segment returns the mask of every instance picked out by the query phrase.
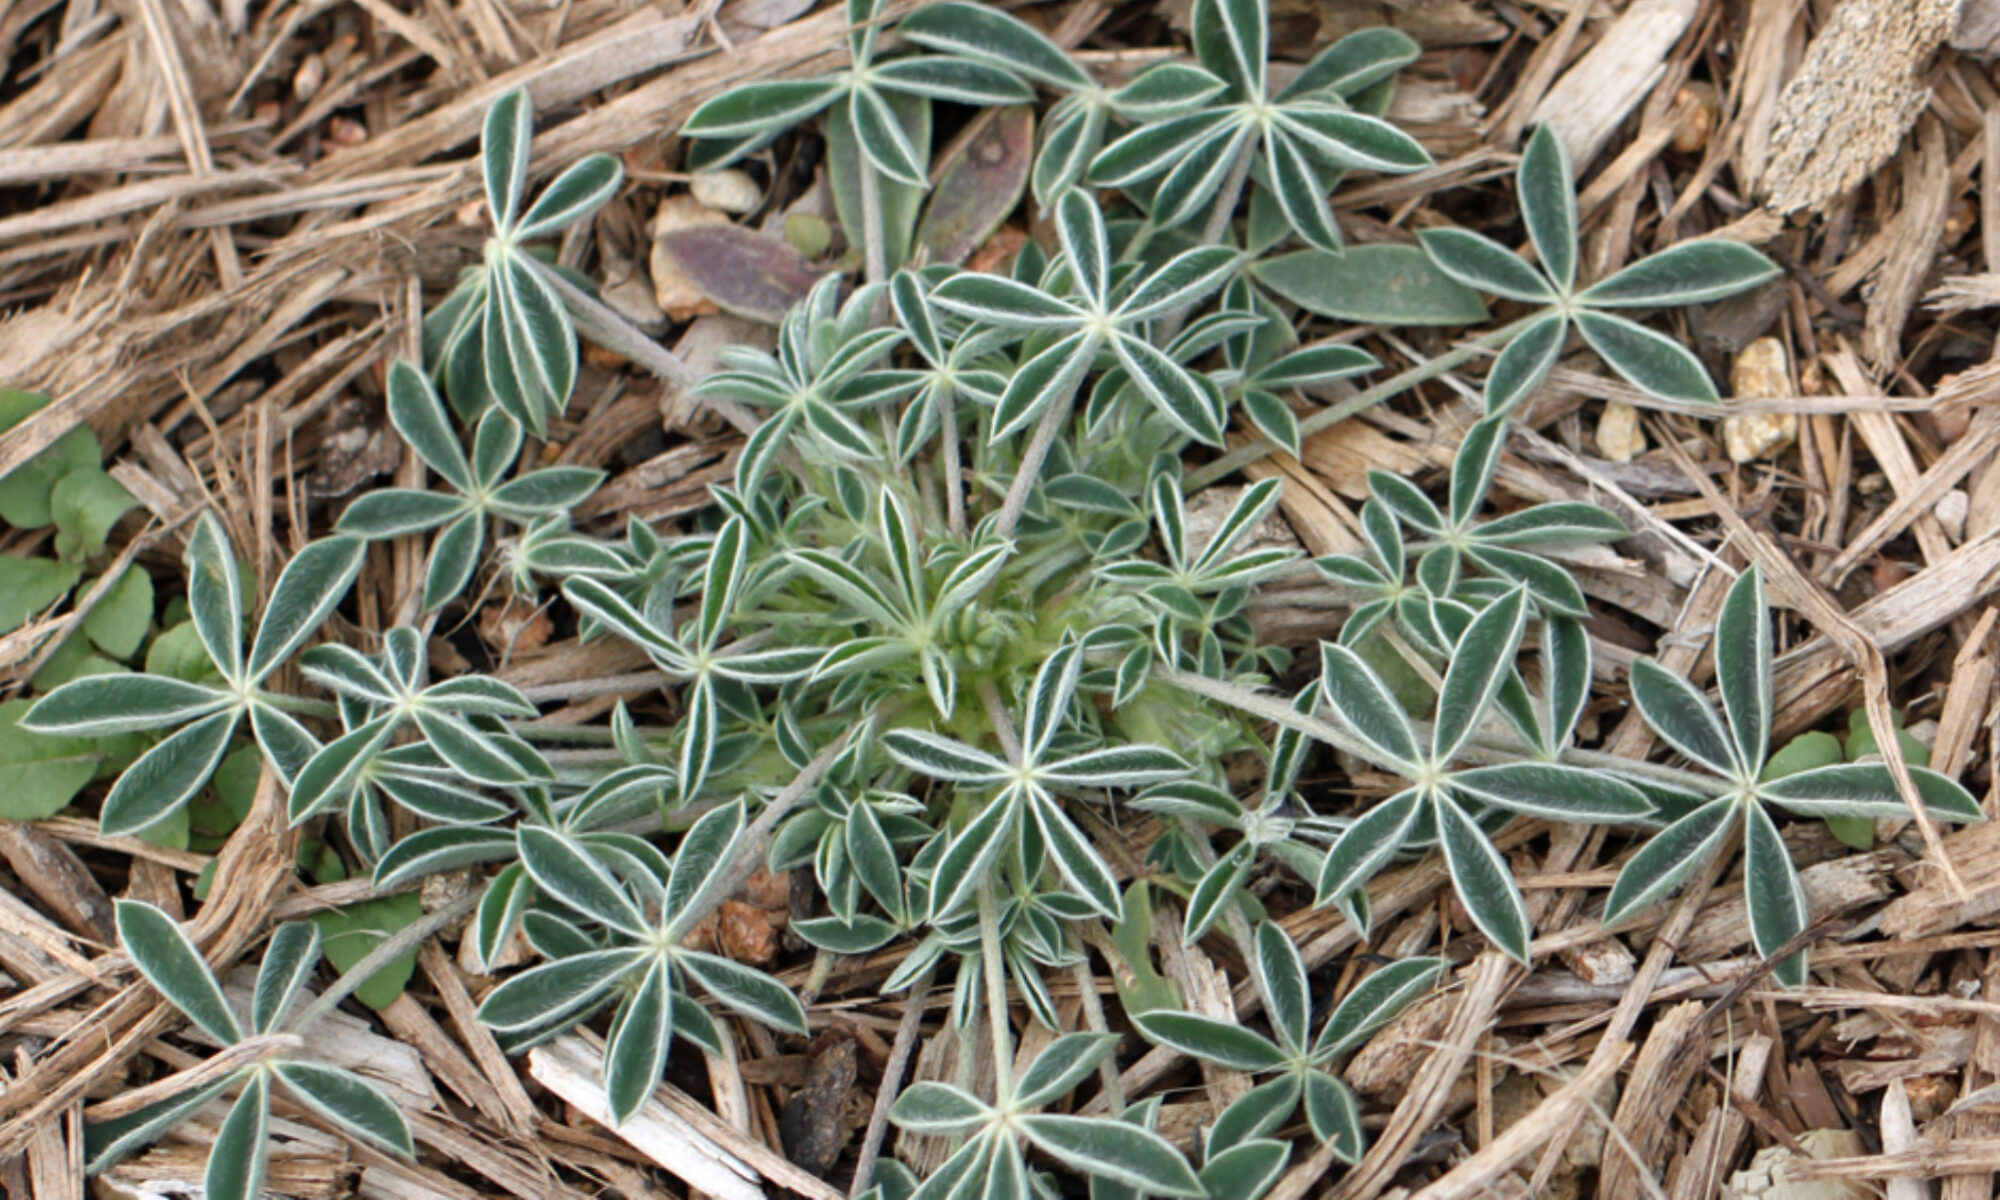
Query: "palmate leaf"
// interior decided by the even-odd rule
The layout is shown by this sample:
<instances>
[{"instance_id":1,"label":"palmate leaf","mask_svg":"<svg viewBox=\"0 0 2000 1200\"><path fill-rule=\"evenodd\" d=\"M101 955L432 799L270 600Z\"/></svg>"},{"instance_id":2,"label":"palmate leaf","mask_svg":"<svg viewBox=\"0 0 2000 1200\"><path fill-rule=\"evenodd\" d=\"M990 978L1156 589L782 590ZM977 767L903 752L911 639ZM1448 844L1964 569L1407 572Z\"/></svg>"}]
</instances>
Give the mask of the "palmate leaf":
<instances>
[{"instance_id":1,"label":"palmate leaf","mask_svg":"<svg viewBox=\"0 0 2000 1200\"><path fill-rule=\"evenodd\" d=\"M130 1153L157 1140L183 1121L222 1096L238 1082L234 1075L179 1095L118 1120L87 1125L87 1145L86 1174L93 1175L116 1163Z\"/></svg>"},{"instance_id":2,"label":"palmate leaf","mask_svg":"<svg viewBox=\"0 0 2000 1200\"><path fill-rule=\"evenodd\" d=\"M1315 905L1334 903L1363 885L1403 846L1415 824L1418 813L1420 794L1412 789L1381 803L1353 822L1328 851L1317 880Z\"/></svg>"},{"instance_id":3,"label":"palmate leaf","mask_svg":"<svg viewBox=\"0 0 2000 1200\"><path fill-rule=\"evenodd\" d=\"M685 950L675 952L674 961L683 971L719 1001L738 1012L776 1029L801 1035L810 1034L804 1008L789 988L765 973L723 957Z\"/></svg>"},{"instance_id":4,"label":"palmate leaf","mask_svg":"<svg viewBox=\"0 0 2000 1200\"><path fill-rule=\"evenodd\" d=\"M1000 67L1024 78L1070 90L1095 89L1095 81L1049 38L1003 10L980 4L949 0L918 9L899 24L897 31L902 38L925 47Z\"/></svg>"},{"instance_id":5,"label":"palmate leaf","mask_svg":"<svg viewBox=\"0 0 2000 1200\"><path fill-rule=\"evenodd\" d=\"M1028 809L1063 879L1104 917L1116 919L1122 909L1115 875L1087 838L1070 822L1052 799L1038 798L1029 803Z\"/></svg>"},{"instance_id":6,"label":"palmate leaf","mask_svg":"<svg viewBox=\"0 0 2000 1200\"><path fill-rule=\"evenodd\" d=\"M1780 269L1762 254L1741 243L1718 239L1699 239L1682 242L1641 260L1584 291L1578 298L1580 303L1595 307L1653 308L1702 303L1736 294L1775 278Z\"/></svg>"},{"instance_id":7,"label":"palmate leaf","mask_svg":"<svg viewBox=\"0 0 2000 1200\"><path fill-rule=\"evenodd\" d=\"M90 676L72 681L37 701L21 720L21 728L43 733L82 737L98 737L177 726L211 713L232 702L228 693L160 675L126 675Z\"/></svg>"},{"instance_id":8,"label":"palmate leaf","mask_svg":"<svg viewBox=\"0 0 2000 1200\"><path fill-rule=\"evenodd\" d=\"M940 1082L918 1081L903 1089L892 1106L891 1117L899 1127L917 1133L938 1136L954 1136L971 1132L990 1122L995 1115L992 1109L961 1089Z\"/></svg>"},{"instance_id":9,"label":"palmate leaf","mask_svg":"<svg viewBox=\"0 0 2000 1200\"><path fill-rule=\"evenodd\" d=\"M1576 326L1590 345L1621 377L1646 392L1670 400L1707 404L1720 403L1716 388L1697 358L1679 342L1622 317L1581 309L1575 313Z\"/></svg>"},{"instance_id":10,"label":"palmate leaf","mask_svg":"<svg viewBox=\"0 0 2000 1200\"><path fill-rule=\"evenodd\" d=\"M663 913L670 919L678 919L728 858L732 847L741 835L745 821L744 806L739 802L732 802L706 812L685 834L675 857L662 904Z\"/></svg>"},{"instance_id":11,"label":"palmate leaf","mask_svg":"<svg viewBox=\"0 0 2000 1200\"><path fill-rule=\"evenodd\" d=\"M958 742L932 734L914 730L897 729L887 731L879 741L882 749L904 766L934 779L974 785L994 785L1010 777L1012 772L1006 763L995 757Z\"/></svg>"},{"instance_id":12,"label":"palmate leaf","mask_svg":"<svg viewBox=\"0 0 2000 1200\"><path fill-rule=\"evenodd\" d=\"M1385 1025L1433 985L1449 966L1444 959L1415 957L1388 964L1358 985L1334 1008L1313 1046L1312 1057L1316 1063L1326 1063L1359 1048L1373 1032Z\"/></svg>"},{"instance_id":13,"label":"palmate leaf","mask_svg":"<svg viewBox=\"0 0 2000 1200\"><path fill-rule=\"evenodd\" d=\"M1217 1119L1208 1132L1207 1149L1211 1163L1226 1149L1263 1138L1275 1131L1292 1117L1303 1093L1303 1075L1296 1071L1288 1071L1252 1089L1230 1104Z\"/></svg>"},{"instance_id":14,"label":"palmate leaf","mask_svg":"<svg viewBox=\"0 0 2000 1200\"><path fill-rule=\"evenodd\" d=\"M1259 1200L1281 1177L1290 1154L1290 1145L1266 1138L1232 1144L1226 1149L1212 1150L1200 1173L1201 1182L1211 1200Z\"/></svg>"},{"instance_id":15,"label":"palmate leaf","mask_svg":"<svg viewBox=\"0 0 2000 1200\"><path fill-rule=\"evenodd\" d=\"M489 109L482 129L481 162L489 211L496 228L502 231L511 230L524 191L533 133L532 107L525 91L517 89L502 95Z\"/></svg>"},{"instance_id":16,"label":"palmate leaf","mask_svg":"<svg viewBox=\"0 0 2000 1200\"><path fill-rule=\"evenodd\" d=\"M1527 604L1525 589L1516 588L1481 611L1458 640L1439 692L1430 759L1431 763L1444 763L1457 755L1491 705L1495 695L1514 669L1515 659L1525 627Z\"/></svg>"},{"instance_id":17,"label":"palmate leaf","mask_svg":"<svg viewBox=\"0 0 2000 1200\"><path fill-rule=\"evenodd\" d=\"M1754 565L1744 571L1727 593L1717 618L1714 648L1717 686L1736 751L1736 760L1749 773L1760 771L1768 748L1773 705L1771 674L1771 628L1760 571Z\"/></svg>"},{"instance_id":18,"label":"palmate leaf","mask_svg":"<svg viewBox=\"0 0 2000 1200\"><path fill-rule=\"evenodd\" d=\"M345 595L360 570L366 543L354 538L332 537L311 541L293 557L280 574L267 603L248 659L247 676L253 682L260 682L318 629Z\"/></svg>"},{"instance_id":19,"label":"palmate leaf","mask_svg":"<svg viewBox=\"0 0 2000 1200\"><path fill-rule=\"evenodd\" d=\"M513 232L518 240L528 240L552 235L595 211L615 195L622 181L622 165L617 158L606 154L595 154L578 161L542 191Z\"/></svg>"},{"instance_id":20,"label":"palmate leaf","mask_svg":"<svg viewBox=\"0 0 2000 1200\"><path fill-rule=\"evenodd\" d=\"M518 832L521 862L540 889L555 899L605 925L637 937L645 936L649 926L626 892L600 861L571 839L556 831L525 825Z\"/></svg>"},{"instance_id":21,"label":"palmate leaf","mask_svg":"<svg viewBox=\"0 0 2000 1200\"><path fill-rule=\"evenodd\" d=\"M1184 916L1184 938L1191 944L1205 937L1236 897L1236 892L1254 864L1254 848L1246 841L1233 848L1205 874L1189 895Z\"/></svg>"},{"instance_id":22,"label":"palmate leaf","mask_svg":"<svg viewBox=\"0 0 2000 1200\"><path fill-rule=\"evenodd\" d=\"M500 1034L535 1029L566 1018L579 1018L605 1001L619 981L647 962L646 951L614 948L547 962L507 979L486 996L478 1012L480 1022Z\"/></svg>"},{"instance_id":23,"label":"palmate leaf","mask_svg":"<svg viewBox=\"0 0 2000 1200\"><path fill-rule=\"evenodd\" d=\"M733 89L702 104L689 116L681 131L684 136L705 139L736 139L780 132L822 111L846 90L839 79L758 82ZM740 147L739 154L750 153L757 146ZM728 164L724 160L707 165L718 167Z\"/></svg>"},{"instance_id":24,"label":"palmate leaf","mask_svg":"<svg viewBox=\"0 0 2000 1200\"><path fill-rule=\"evenodd\" d=\"M1641 791L1613 775L1552 763L1515 762L1457 772L1449 778L1452 789L1488 805L1547 820L1622 822L1641 820L1651 814L1652 805Z\"/></svg>"},{"instance_id":25,"label":"palmate leaf","mask_svg":"<svg viewBox=\"0 0 2000 1200\"><path fill-rule=\"evenodd\" d=\"M1359 30L1342 38L1315 57L1276 97L1280 102L1320 92L1329 92L1344 99L1353 98L1391 77L1400 68L1416 61L1422 51L1420 45L1406 34L1389 26L1378 26Z\"/></svg>"},{"instance_id":26,"label":"palmate leaf","mask_svg":"<svg viewBox=\"0 0 2000 1200\"><path fill-rule=\"evenodd\" d=\"M1024 1108L1040 1107L1067 1095L1116 1051L1119 1039L1113 1034L1070 1033L1059 1037L1044 1047L1016 1083L1014 1102Z\"/></svg>"},{"instance_id":27,"label":"palmate leaf","mask_svg":"<svg viewBox=\"0 0 2000 1200\"><path fill-rule=\"evenodd\" d=\"M1286 1053L1256 1031L1223 1020L1163 1009L1139 1013L1131 1020L1149 1040L1196 1058L1235 1070L1277 1070L1289 1061Z\"/></svg>"},{"instance_id":28,"label":"palmate leaf","mask_svg":"<svg viewBox=\"0 0 2000 1200\"><path fill-rule=\"evenodd\" d=\"M320 949L320 932L318 926L310 922L291 922L277 927L268 944L255 981L251 1014L251 1031L258 1034L272 1033L283 1020L296 996L317 966Z\"/></svg>"},{"instance_id":29,"label":"palmate leaf","mask_svg":"<svg viewBox=\"0 0 2000 1200\"><path fill-rule=\"evenodd\" d=\"M1352 650L1345 646L1321 643L1322 669L1320 683L1323 699L1336 715L1380 756L1382 765L1413 770L1421 758L1415 731L1385 682Z\"/></svg>"},{"instance_id":30,"label":"palmate leaf","mask_svg":"<svg viewBox=\"0 0 2000 1200\"><path fill-rule=\"evenodd\" d=\"M1490 416L1507 413L1538 388L1553 368L1560 355L1569 326L1567 319L1560 314L1551 314L1534 322L1511 340L1489 369L1483 388L1484 409Z\"/></svg>"},{"instance_id":31,"label":"palmate leaf","mask_svg":"<svg viewBox=\"0 0 2000 1200\"><path fill-rule=\"evenodd\" d=\"M1649 725L1675 749L1726 777L1739 777L1746 769L1738 758L1735 746L1718 714L1701 693L1684 679L1649 659L1635 660L1629 673L1633 699Z\"/></svg>"},{"instance_id":32,"label":"palmate leaf","mask_svg":"<svg viewBox=\"0 0 2000 1200\"><path fill-rule=\"evenodd\" d=\"M189 724L146 752L120 775L100 808L100 831L109 836L135 834L165 821L201 789L222 759L241 718L241 709L229 709Z\"/></svg>"},{"instance_id":33,"label":"palmate leaf","mask_svg":"<svg viewBox=\"0 0 2000 1200\"><path fill-rule=\"evenodd\" d=\"M1020 809L1010 793L1004 793L988 804L976 818L954 837L938 862L930 893L930 921L934 924L963 909L973 901L988 872L1012 840Z\"/></svg>"},{"instance_id":34,"label":"palmate leaf","mask_svg":"<svg viewBox=\"0 0 2000 1200\"><path fill-rule=\"evenodd\" d=\"M1311 1010L1311 999L1304 962L1291 938L1275 923L1263 922L1256 928L1253 967L1274 1027L1292 1058L1305 1054L1308 1041Z\"/></svg>"},{"instance_id":35,"label":"palmate leaf","mask_svg":"<svg viewBox=\"0 0 2000 1200\"><path fill-rule=\"evenodd\" d=\"M658 1085L672 1038L674 989L668 962L663 956L645 973L636 992L621 1006L605 1048L605 1088L614 1120L622 1124L640 1109Z\"/></svg>"},{"instance_id":36,"label":"palmate leaf","mask_svg":"<svg viewBox=\"0 0 2000 1200\"><path fill-rule=\"evenodd\" d=\"M1910 812L1887 765L1879 763L1837 763L1815 769L1800 771L1759 784L1759 796L1791 812L1816 818L1899 818ZM1912 766L1908 770L1927 811L1935 818L1964 822L1984 821L1985 815L1975 798L1957 782L1933 770Z\"/></svg>"},{"instance_id":37,"label":"palmate leaf","mask_svg":"<svg viewBox=\"0 0 2000 1200\"><path fill-rule=\"evenodd\" d=\"M184 558L187 574L189 614L201 642L223 679L234 682L243 678L243 593L233 550L221 524L212 512L204 512L198 519Z\"/></svg>"},{"instance_id":38,"label":"palmate leaf","mask_svg":"<svg viewBox=\"0 0 2000 1200\"><path fill-rule=\"evenodd\" d=\"M1666 896L1715 854L1731 831L1743 802L1728 796L1712 800L1684 816L1655 836L1624 866L1606 901L1604 922L1609 927Z\"/></svg>"}]
</instances>

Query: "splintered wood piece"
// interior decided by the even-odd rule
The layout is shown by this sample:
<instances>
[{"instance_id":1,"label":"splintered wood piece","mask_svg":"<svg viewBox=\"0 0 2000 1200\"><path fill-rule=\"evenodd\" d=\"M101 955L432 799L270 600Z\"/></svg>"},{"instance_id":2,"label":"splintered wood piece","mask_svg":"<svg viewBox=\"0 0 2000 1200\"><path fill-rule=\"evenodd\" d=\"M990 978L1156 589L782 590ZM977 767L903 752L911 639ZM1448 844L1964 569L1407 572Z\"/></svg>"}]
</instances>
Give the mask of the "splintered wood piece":
<instances>
[{"instance_id":1,"label":"splintered wood piece","mask_svg":"<svg viewBox=\"0 0 2000 1200\"><path fill-rule=\"evenodd\" d=\"M1820 918L1881 902L1891 896L1891 872L1909 863L1908 855L1897 849L1822 861L1799 871L1810 911ZM1746 902L1741 890L1731 890L1710 902L1679 946L1680 953L1690 961L1707 962L1749 945L1751 939Z\"/></svg>"},{"instance_id":2,"label":"splintered wood piece","mask_svg":"<svg viewBox=\"0 0 2000 1200\"><path fill-rule=\"evenodd\" d=\"M1708 1005L1691 1000L1667 1010L1657 1018L1640 1051L1615 1113L1614 1123L1621 1136L1609 1139L1598 1194L1611 1200L1627 1200L1642 1195L1673 1123L1673 1116L1707 1056L1709 1041L1705 1016Z\"/></svg>"},{"instance_id":3,"label":"splintered wood piece","mask_svg":"<svg viewBox=\"0 0 2000 1200\"><path fill-rule=\"evenodd\" d=\"M1675 1160L1667 1185L1669 1200L1704 1200L1716 1194L1718 1184L1740 1150L1750 1122L1744 1112L1758 1102L1775 1042L1762 1033L1749 1035L1736 1050L1734 1068L1728 1080L1727 1099L1716 1104L1703 1121L1686 1153Z\"/></svg>"},{"instance_id":4,"label":"splintered wood piece","mask_svg":"<svg viewBox=\"0 0 2000 1200\"><path fill-rule=\"evenodd\" d=\"M1905 940L1935 935L1975 922L2000 911L2000 823L1986 822L1965 827L1946 836L1944 845L1967 888L1964 896L1957 893L1946 878L1928 860L1909 868L1909 892L1890 902L1881 914L1880 926L1884 934Z\"/></svg>"},{"instance_id":5,"label":"splintered wood piece","mask_svg":"<svg viewBox=\"0 0 2000 1200\"><path fill-rule=\"evenodd\" d=\"M1959 778L1971 763L1973 746L1988 711L1996 668L1990 640L1996 621L2000 621L2000 609L1987 608L1954 657L1950 680L1938 718L1938 732L1931 751L1931 767L1950 777Z\"/></svg>"},{"instance_id":6,"label":"splintered wood piece","mask_svg":"<svg viewBox=\"0 0 2000 1200\"><path fill-rule=\"evenodd\" d=\"M1557 132L1569 153L1573 169L1582 176L1623 121L1652 90L1666 72L1666 58L1695 17L1700 6L1693 0L1636 0L1612 21L1589 51L1563 74L1532 112L1531 124L1547 123Z\"/></svg>"},{"instance_id":7,"label":"splintered wood piece","mask_svg":"<svg viewBox=\"0 0 2000 1200\"><path fill-rule=\"evenodd\" d=\"M1487 1146L1414 1195L1410 1200L1468 1200L1486 1194L1514 1164L1522 1160L1560 1129L1598 1119L1592 1112L1599 1087L1612 1077L1629 1055L1630 1045L1621 1043L1616 1052L1597 1058L1526 1117L1516 1122Z\"/></svg>"},{"instance_id":8,"label":"splintered wood piece","mask_svg":"<svg viewBox=\"0 0 2000 1200\"><path fill-rule=\"evenodd\" d=\"M73 852L61 841L33 825L20 822L0 822L0 852L28 892L50 910L69 931L109 946L117 943L110 898Z\"/></svg>"},{"instance_id":9,"label":"splintered wood piece","mask_svg":"<svg viewBox=\"0 0 2000 1200\"><path fill-rule=\"evenodd\" d=\"M1953 193L1943 125L1932 117L1918 123L1917 154L1905 156L1902 166L1902 210L1894 226L1894 243L1870 295L1862 349L1879 373L1891 371L1902 361L1903 328L1939 251Z\"/></svg>"},{"instance_id":10,"label":"splintered wood piece","mask_svg":"<svg viewBox=\"0 0 2000 1200\"><path fill-rule=\"evenodd\" d=\"M653 1098L622 1125L613 1120L601 1077L602 1057L579 1038L567 1035L529 1051L529 1073L544 1086L592 1120L614 1131L618 1137L685 1183L718 1200L760 1200L764 1195L757 1170Z\"/></svg>"}]
</instances>

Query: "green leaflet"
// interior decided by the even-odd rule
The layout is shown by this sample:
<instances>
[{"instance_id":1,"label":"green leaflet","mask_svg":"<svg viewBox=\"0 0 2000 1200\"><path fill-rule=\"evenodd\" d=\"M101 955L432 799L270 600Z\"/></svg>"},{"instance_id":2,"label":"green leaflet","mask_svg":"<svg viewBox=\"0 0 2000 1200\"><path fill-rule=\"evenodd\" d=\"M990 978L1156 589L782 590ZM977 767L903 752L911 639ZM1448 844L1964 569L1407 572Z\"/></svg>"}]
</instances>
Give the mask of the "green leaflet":
<instances>
[{"instance_id":1,"label":"green leaflet","mask_svg":"<svg viewBox=\"0 0 2000 1200\"><path fill-rule=\"evenodd\" d=\"M95 470L100 464L100 449L96 437L87 427L78 426L64 433L42 451L0 479L0 520L19 529L37 529L53 523L52 493L57 483L73 472ZM0 432L13 427L49 405L50 396L8 388L0 390Z\"/></svg>"},{"instance_id":2,"label":"green leaflet","mask_svg":"<svg viewBox=\"0 0 2000 1200\"><path fill-rule=\"evenodd\" d=\"M173 920L156 907L138 901L118 901L115 916L121 946L138 970L160 994L210 1036L227 1046L241 1040L244 1034L215 977L196 948Z\"/></svg>"},{"instance_id":3,"label":"green leaflet","mask_svg":"<svg viewBox=\"0 0 2000 1200\"><path fill-rule=\"evenodd\" d=\"M93 777L104 754L93 741L78 737L43 734L21 727L21 720L31 705L25 701L0 702L0 820L42 820L59 812Z\"/></svg>"},{"instance_id":4,"label":"green leaflet","mask_svg":"<svg viewBox=\"0 0 2000 1200\"><path fill-rule=\"evenodd\" d=\"M1351 246L1337 256L1321 250L1308 250L1259 260L1250 269L1251 276L1275 294L1321 316L1359 322L1451 326L1477 324L1487 319L1488 311L1475 290L1440 272L1423 249L1394 245Z\"/></svg>"},{"instance_id":5,"label":"green leaflet","mask_svg":"<svg viewBox=\"0 0 2000 1200\"><path fill-rule=\"evenodd\" d=\"M341 909L315 914L312 919L319 929L325 958L336 970L344 972L356 964L388 936L423 916L422 900L414 893L404 893L367 901ZM412 948L379 969L353 991L356 998L373 1009L385 1008L399 997L415 968L416 948Z\"/></svg>"}]
</instances>

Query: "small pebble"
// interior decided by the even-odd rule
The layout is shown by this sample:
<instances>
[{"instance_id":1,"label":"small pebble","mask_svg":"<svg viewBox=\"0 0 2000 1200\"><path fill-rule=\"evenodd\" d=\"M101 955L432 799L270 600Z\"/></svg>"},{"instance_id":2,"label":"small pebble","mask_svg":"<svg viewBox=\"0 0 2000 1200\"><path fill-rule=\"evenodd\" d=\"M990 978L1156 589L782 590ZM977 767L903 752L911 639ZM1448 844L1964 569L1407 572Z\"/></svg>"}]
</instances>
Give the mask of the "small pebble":
<instances>
[{"instance_id":1,"label":"small pebble","mask_svg":"<svg viewBox=\"0 0 2000 1200\"><path fill-rule=\"evenodd\" d=\"M294 76L293 87L295 97L302 103L310 101L323 85L327 75L327 63L319 52L312 52L305 57Z\"/></svg>"},{"instance_id":2,"label":"small pebble","mask_svg":"<svg viewBox=\"0 0 2000 1200\"><path fill-rule=\"evenodd\" d=\"M1638 410L1631 405L1618 401L1608 401L1597 426L1594 442L1599 454L1608 461L1622 463L1631 462L1645 451L1647 443L1640 425Z\"/></svg>"},{"instance_id":3,"label":"small pebble","mask_svg":"<svg viewBox=\"0 0 2000 1200\"><path fill-rule=\"evenodd\" d=\"M1945 493L1938 501L1933 510L1933 514L1948 537L1955 542L1963 541L1969 509L1969 494L1961 489L1953 489Z\"/></svg>"},{"instance_id":4,"label":"small pebble","mask_svg":"<svg viewBox=\"0 0 2000 1200\"><path fill-rule=\"evenodd\" d=\"M1675 97L1676 108L1680 110L1680 120L1671 142L1671 148L1678 153L1687 154L1699 151L1705 147L1717 124L1719 113L1719 98L1713 84L1695 81L1681 87Z\"/></svg>"},{"instance_id":5,"label":"small pebble","mask_svg":"<svg viewBox=\"0 0 2000 1200\"><path fill-rule=\"evenodd\" d=\"M1786 349L1778 338L1766 336L1754 340L1737 355L1731 370L1732 393L1738 399L1772 399L1792 394ZM1770 456L1797 439L1798 418L1795 413L1764 413L1743 414L1724 418L1722 434L1726 452L1733 463L1746 463Z\"/></svg>"},{"instance_id":6,"label":"small pebble","mask_svg":"<svg viewBox=\"0 0 2000 1200\"><path fill-rule=\"evenodd\" d=\"M690 191L696 200L707 207L735 214L749 213L762 203L762 192L753 179L744 171L734 168L697 173L691 178Z\"/></svg>"}]
</instances>

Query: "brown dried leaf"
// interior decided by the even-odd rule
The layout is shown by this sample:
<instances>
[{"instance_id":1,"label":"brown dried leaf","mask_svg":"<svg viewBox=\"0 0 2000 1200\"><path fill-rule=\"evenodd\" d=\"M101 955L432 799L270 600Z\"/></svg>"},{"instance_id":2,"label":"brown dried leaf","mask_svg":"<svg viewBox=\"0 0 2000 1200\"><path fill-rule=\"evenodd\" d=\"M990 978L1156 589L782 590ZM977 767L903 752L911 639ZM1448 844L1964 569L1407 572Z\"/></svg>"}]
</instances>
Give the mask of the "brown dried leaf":
<instances>
[{"instance_id":1,"label":"brown dried leaf","mask_svg":"<svg viewBox=\"0 0 2000 1200\"><path fill-rule=\"evenodd\" d=\"M1015 106L995 111L974 136L957 145L944 165L916 237L931 263L961 264L980 247L1015 207L1026 185L1034 149L1034 119L1031 107Z\"/></svg>"},{"instance_id":2,"label":"brown dried leaf","mask_svg":"<svg viewBox=\"0 0 2000 1200\"><path fill-rule=\"evenodd\" d=\"M734 225L716 224L695 226L667 232L656 238L656 264L664 254L687 283L726 312L776 325L790 307L804 296L821 276L786 240ZM672 316L673 307L662 303Z\"/></svg>"}]
</instances>

